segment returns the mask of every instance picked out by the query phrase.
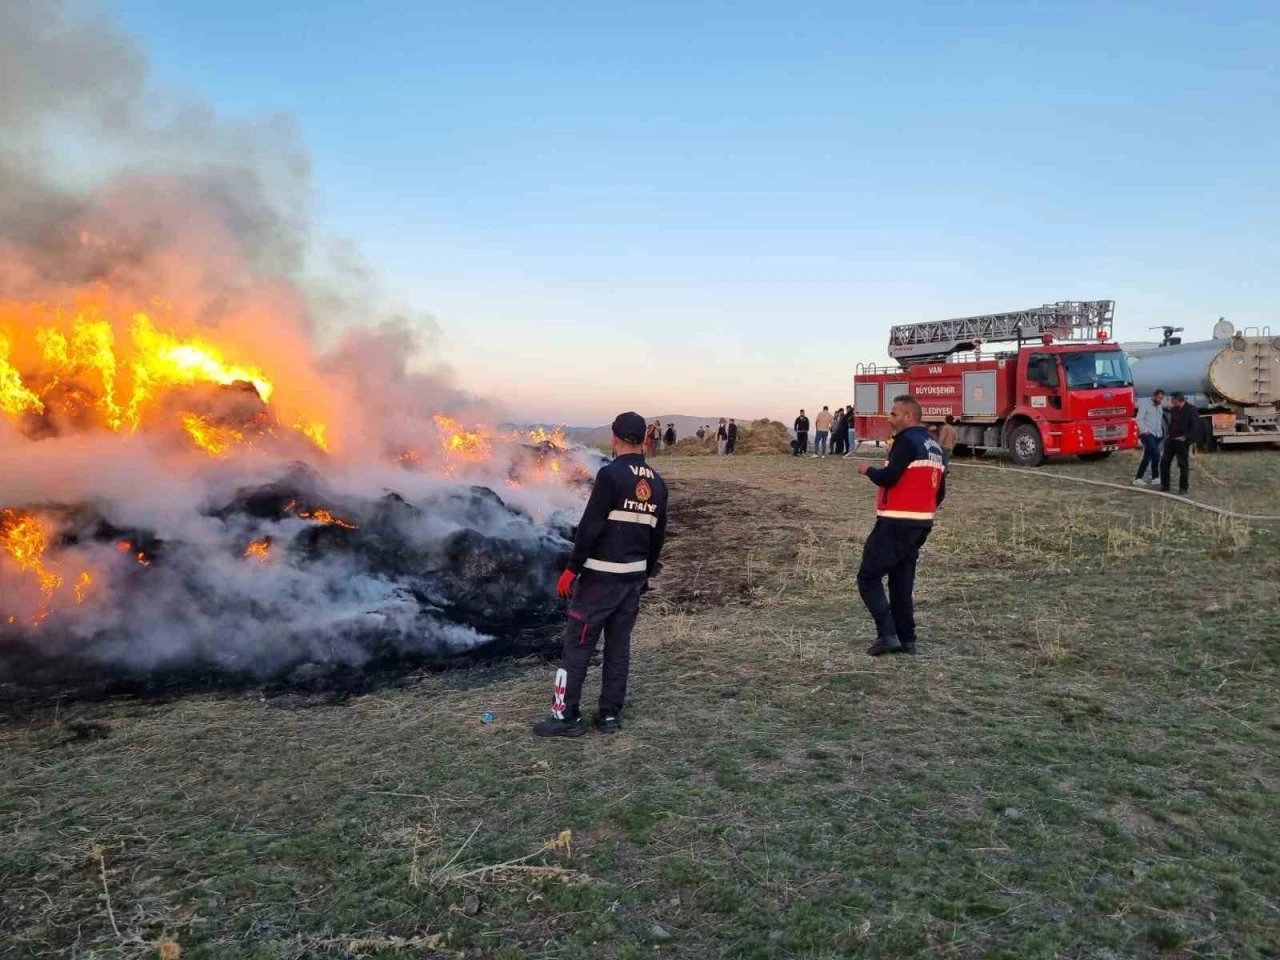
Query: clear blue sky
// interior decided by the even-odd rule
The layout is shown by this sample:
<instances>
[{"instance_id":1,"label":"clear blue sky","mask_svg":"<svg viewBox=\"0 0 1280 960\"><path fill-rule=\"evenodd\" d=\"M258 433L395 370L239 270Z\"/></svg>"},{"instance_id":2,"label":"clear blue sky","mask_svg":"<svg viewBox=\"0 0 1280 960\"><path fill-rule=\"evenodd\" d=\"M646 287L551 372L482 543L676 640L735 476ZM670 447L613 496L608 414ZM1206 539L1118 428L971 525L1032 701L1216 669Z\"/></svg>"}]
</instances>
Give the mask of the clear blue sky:
<instances>
[{"instance_id":1,"label":"clear blue sky","mask_svg":"<svg viewBox=\"0 0 1280 960\"><path fill-rule=\"evenodd\" d=\"M1219 314L1241 325L1280 324L1280 20L1275 3L662 3L412 2L100 0L151 55L157 82L199 94L229 116L292 111L314 155L318 217L325 228L355 239L405 299L441 318L444 356L467 388L504 398L530 418L603 423L616 411L776 417L847 401L855 362L882 359L889 324L1017 308L1059 299L1115 298L1120 336L1143 339L1148 325L1172 321L1204 337Z\"/></svg>"}]
</instances>

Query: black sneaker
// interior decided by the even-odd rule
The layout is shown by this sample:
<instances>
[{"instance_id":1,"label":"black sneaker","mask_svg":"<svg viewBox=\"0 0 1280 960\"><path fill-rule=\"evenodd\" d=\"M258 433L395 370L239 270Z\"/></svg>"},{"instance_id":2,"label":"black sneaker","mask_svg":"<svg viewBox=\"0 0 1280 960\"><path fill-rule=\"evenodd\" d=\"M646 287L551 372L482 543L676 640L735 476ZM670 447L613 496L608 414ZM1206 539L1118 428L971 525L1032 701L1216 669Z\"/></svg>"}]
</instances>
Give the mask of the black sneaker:
<instances>
[{"instance_id":1,"label":"black sneaker","mask_svg":"<svg viewBox=\"0 0 1280 960\"><path fill-rule=\"evenodd\" d=\"M621 728L619 716L602 716L597 718L597 726L601 733L608 734L619 732Z\"/></svg>"},{"instance_id":2,"label":"black sneaker","mask_svg":"<svg viewBox=\"0 0 1280 960\"><path fill-rule=\"evenodd\" d=\"M902 646L897 636L881 637L867 650L867 654L871 656L878 656L888 653L896 653L901 652Z\"/></svg>"},{"instance_id":3,"label":"black sneaker","mask_svg":"<svg viewBox=\"0 0 1280 960\"><path fill-rule=\"evenodd\" d=\"M580 716L572 720L560 719L553 717L536 722L533 726L533 731L536 736L543 737L579 737L587 734L588 729Z\"/></svg>"}]
</instances>

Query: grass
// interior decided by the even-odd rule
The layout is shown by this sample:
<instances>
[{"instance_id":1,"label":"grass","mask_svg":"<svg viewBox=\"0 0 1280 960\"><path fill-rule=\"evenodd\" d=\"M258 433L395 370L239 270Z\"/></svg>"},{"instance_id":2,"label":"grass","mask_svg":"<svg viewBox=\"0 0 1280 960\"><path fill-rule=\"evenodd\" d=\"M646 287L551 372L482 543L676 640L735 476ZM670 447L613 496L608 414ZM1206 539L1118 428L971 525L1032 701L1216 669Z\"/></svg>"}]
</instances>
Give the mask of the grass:
<instances>
[{"instance_id":1,"label":"grass","mask_svg":"<svg viewBox=\"0 0 1280 960\"><path fill-rule=\"evenodd\" d=\"M484 684L463 672L423 676L415 686L337 702L314 697L194 696L162 703L63 704L11 714L0 729L0 957L538 957L1274 957L1280 949L1280 695L1280 527L1234 522L1154 498L987 471L956 472L944 513L920 564L921 657L867 659L870 628L851 584L871 514L871 489L845 462L756 457L660 459L676 504L666 570L639 623L624 733L549 744L529 737L526 725L549 704L551 667L531 661ZM1280 513L1280 496L1250 486L1274 467L1271 452L1227 455L1210 467L1258 508ZM1051 466L1052 470L1124 477L1133 463Z\"/></svg>"}]
</instances>

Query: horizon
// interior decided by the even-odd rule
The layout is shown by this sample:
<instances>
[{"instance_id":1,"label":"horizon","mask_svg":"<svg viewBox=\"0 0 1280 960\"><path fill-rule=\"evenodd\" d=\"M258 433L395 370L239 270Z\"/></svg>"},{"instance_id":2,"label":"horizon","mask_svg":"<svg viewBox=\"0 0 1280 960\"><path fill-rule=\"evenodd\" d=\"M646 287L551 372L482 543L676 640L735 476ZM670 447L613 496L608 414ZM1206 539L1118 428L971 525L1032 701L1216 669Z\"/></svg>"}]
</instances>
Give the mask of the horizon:
<instances>
[{"instance_id":1,"label":"horizon","mask_svg":"<svg viewBox=\"0 0 1280 960\"><path fill-rule=\"evenodd\" d=\"M148 54L153 88L191 92L228 118L295 122L311 158L310 215L327 234L350 239L401 300L439 320L434 350L420 365L450 367L458 388L505 403L500 417L562 423L605 423L622 408L727 409L786 422L789 411L848 402L856 363L885 361L889 325L1019 309L1061 299L1115 299L1115 340L1150 339L1152 325L1184 326L1186 340L1206 339L1219 315L1241 327L1279 325L1280 189L1273 172L1280 145L1280 23L1262 3L1117 8L1068 4L945 9L914 3L873 11L820 2L804 18L759 2L721 9L661 4L627 12L584 5L550 10L482 4L447 11L394 2L369 12L334 3L254 5L238 0L200 9L148 0L99 0L95 5Z\"/></svg>"}]
</instances>

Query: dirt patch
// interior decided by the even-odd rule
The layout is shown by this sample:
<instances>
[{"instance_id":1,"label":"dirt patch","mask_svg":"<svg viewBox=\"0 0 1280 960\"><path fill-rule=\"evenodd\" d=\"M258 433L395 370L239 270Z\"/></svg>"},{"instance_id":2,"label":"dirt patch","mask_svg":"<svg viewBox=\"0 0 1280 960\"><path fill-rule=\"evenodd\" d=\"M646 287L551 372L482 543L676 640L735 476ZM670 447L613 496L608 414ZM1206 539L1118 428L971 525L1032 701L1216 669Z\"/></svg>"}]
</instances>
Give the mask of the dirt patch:
<instances>
[{"instance_id":1,"label":"dirt patch","mask_svg":"<svg viewBox=\"0 0 1280 960\"><path fill-rule=\"evenodd\" d=\"M818 520L813 511L799 504L772 502L750 484L734 481L691 479L669 481L671 491L663 576L655 582L656 597L666 604L669 612L687 612L694 609L732 604L749 605L758 601L762 575L796 562L806 529Z\"/></svg>"}]
</instances>

